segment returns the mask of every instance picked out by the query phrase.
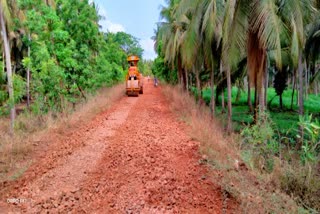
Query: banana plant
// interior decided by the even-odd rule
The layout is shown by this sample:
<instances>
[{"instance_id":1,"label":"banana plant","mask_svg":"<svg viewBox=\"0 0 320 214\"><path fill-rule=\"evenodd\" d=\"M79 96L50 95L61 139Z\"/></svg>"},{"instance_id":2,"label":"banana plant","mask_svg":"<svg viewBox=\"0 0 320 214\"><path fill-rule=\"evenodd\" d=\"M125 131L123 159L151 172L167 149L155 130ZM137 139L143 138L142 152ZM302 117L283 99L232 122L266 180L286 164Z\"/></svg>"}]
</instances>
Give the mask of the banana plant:
<instances>
[{"instance_id":1,"label":"banana plant","mask_svg":"<svg viewBox=\"0 0 320 214\"><path fill-rule=\"evenodd\" d=\"M319 152L320 144L320 124L318 120L313 120L312 118L312 114L308 115L299 117L299 126L302 127L305 132L306 133L302 136L298 135L297 138L302 138L303 142L302 146L301 147L301 160L303 163L315 161L317 156Z\"/></svg>"}]
</instances>

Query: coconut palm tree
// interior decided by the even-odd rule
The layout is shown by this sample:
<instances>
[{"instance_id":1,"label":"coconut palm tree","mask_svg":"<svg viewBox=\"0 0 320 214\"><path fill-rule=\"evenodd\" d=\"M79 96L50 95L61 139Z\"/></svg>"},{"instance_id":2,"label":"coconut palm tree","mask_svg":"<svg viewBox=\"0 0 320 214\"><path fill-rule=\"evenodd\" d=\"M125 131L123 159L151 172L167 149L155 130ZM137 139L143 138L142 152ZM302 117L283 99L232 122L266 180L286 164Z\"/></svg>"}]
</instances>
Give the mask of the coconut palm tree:
<instances>
[{"instance_id":1,"label":"coconut palm tree","mask_svg":"<svg viewBox=\"0 0 320 214\"><path fill-rule=\"evenodd\" d=\"M245 15L247 11L247 6L242 1L238 1L228 0L225 4L225 8L224 13L222 31L222 53L221 57L222 67L226 74L227 83L228 99L228 108L227 131L231 133L232 127L232 111L231 88L232 88L231 81L231 71L235 69L243 57L245 53L246 29L247 24L247 20Z\"/></svg>"},{"instance_id":2,"label":"coconut palm tree","mask_svg":"<svg viewBox=\"0 0 320 214\"><path fill-rule=\"evenodd\" d=\"M221 39L221 35L217 29L219 29L218 14L217 4L215 0L203 0L205 1L197 0L182 0L179 4L174 14L176 19L182 24L184 30L180 38L180 45L181 49L180 53L183 69L186 70L192 71L196 80L197 92L199 99L201 92L200 73L204 73L201 71L211 70L210 75L210 80L211 88L214 89L214 70L216 61L218 61L216 56L217 48ZM214 112L214 96L212 99L211 106L212 112Z\"/></svg>"},{"instance_id":3,"label":"coconut palm tree","mask_svg":"<svg viewBox=\"0 0 320 214\"><path fill-rule=\"evenodd\" d=\"M282 67L282 58L283 46L291 49L292 61L296 62L296 67L300 72L300 84L302 84L303 59L304 35L305 30L303 26L310 21L310 16L312 13L312 1L304 0L301 1L297 0L292 1L286 0L281 1L267 0L228 0L224 1L216 0L182 0L177 3L173 12L169 14L169 17L179 21L179 38L175 33L168 37L166 47L179 47L179 49L172 48L164 54L167 57L177 56L177 49L181 58L183 67L190 70L193 70L199 80L197 72L204 67L211 67L211 82L213 82L215 63L220 61L222 69L226 73L226 77L228 89L228 125L227 129L231 131L231 117L232 113L231 96L231 80L232 72L236 70L240 61L247 57L248 71L248 76L251 84L255 89L255 117L261 112L265 110L266 97L265 88L265 80L267 68L267 61L268 53L272 51L273 60L280 71ZM220 49L216 47L221 47L221 57L215 57L214 52ZM300 108L303 108L303 101L300 95ZM217 10L218 5L222 5L220 9ZM303 90L303 85L301 85L299 90ZM221 10L223 13L216 13ZM178 29L171 26L171 29Z\"/></svg>"},{"instance_id":4,"label":"coconut palm tree","mask_svg":"<svg viewBox=\"0 0 320 214\"><path fill-rule=\"evenodd\" d=\"M179 22L175 17L175 12L179 1L170 1L168 7L163 7L160 14L162 19L165 21L158 23L157 39L158 41L156 45L157 46L159 41L162 41L163 46L162 47L162 52L164 53L164 57L165 61L169 63L173 68L177 62L178 70L178 77L179 83L182 83L184 89L187 89L186 76L182 67L181 60L181 56L180 49L181 45L180 41L183 34L183 22Z\"/></svg>"},{"instance_id":5,"label":"coconut palm tree","mask_svg":"<svg viewBox=\"0 0 320 214\"><path fill-rule=\"evenodd\" d=\"M305 24L304 19L307 20L308 14L310 14L310 8L311 2L306 0L302 1L282 1L280 2L268 0L245 0L241 1L237 1L234 5L234 16L232 18L231 22L236 22L245 16L247 20L247 33L248 31L247 46L247 53L249 73L251 84L255 86L256 92L256 109L258 105L260 111L264 111L265 105L264 81L266 68L267 52L271 50L274 52L275 60L278 68L282 68L281 51L281 36L286 29L290 29L293 49L297 46L296 50L300 50L300 53L296 53L297 65L300 65L300 70L302 70L302 58L303 38L303 25ZM241 21L234 26L241 25L246 25L245 19ZM235 2L231 0L225 4L230 5ZM300 100L300 104L304 101ZM224 40L227 37L223 36ZM301 90L304 90L301 85ZM226 51L228 54L230 51Z\"/></svg>"},{"instance_id":6,"label":"coconut palm tree","mask_svg":"<svg viewBox=\"0 0 320 214\"><path fill-rule=\"evenodd\" d=\"M8 1L1 1L0 4L0 14L1 34L2 36L5 56L7 75L7 80L9 96L10 116L11 122L11 126L10 124L12 134L14 131L15 109L14 98L13 78L12 73L11 55L10 52L10 48L7 29L11 22L11 17L7 2Z\"/></svg>"},{"instance_id":7,"label":"coconut palm tree","mask_svg":"<svg viewBox=\"0 0 320 214\"><path fill-rule=\"evenodd\" d=\"M315 11L313 7L314 2L305 0L294 0L290 1L285 1L284 5L280 9L283 13L284 20L291 33L291 51L292 59L294 66L297 70L299 82L299 114L302 115L304 114L303 99L303 89L304 91L303 82L303 64L304 58L303 60L304 49L306 42L306 30L305 26L309 23L314 15Z\"/></svg>"},{"instance_id":8,"label":"coconut palm tree","mask_svg":"<svg viewBox=\"0 0 320 214\"><path fill-rule=\"evenodd\" d=\"M305 51L306 59L310 73L310 79L309 81L310 85L310 89L314 89L313 90L317 95L318 91L318 87L320 80L320 70L316 70L317 59L318 61L320 57L320 16L319 12L311 23L307 33L306 43L305 47Z\"/></svg>"},{"instance_id":9,"label":"coconut palm tree","mask_svg":"<svg viewBox=\"0 0 320 214\"><path fill-rule=\"evenodd\" d=\"M198 102L201 103L201 88L200 73L203 67L203 47L202 38L199 32L201 26L199 20L201 17L201 13L198 6L198 1L182 0L179 5L175 14L176 19L181 21L180 22L184 24L184 31L181 37L180 41L181 51L182 49L181 56L182 66L187 70L192 72L195 76L197 93Z\"/></svg>"},{"instance_id":10,"label":"coconut palm tree","mask_svg":"<svg viewBox=\"0 0 320 214\"><path fill-rule=\"evenodd\" d=\"M224 1L209 0L201 1L182 0L179 4L177 9L174 14L176 20L181 20L185 27L180 39L181 54L183 67L188 70L192 70L195 75L198 94L200 95L200 77L199 79L200 70L204 67L211 67L211 88L213 88L214 67L217 61L221 61L219 54L215 53L221 50L221 38L228 38L223 40L224 54L225 52L223 64L230 67L227 69L223 69L227 72L228 92L228 130L231 130L231 117L232 113L231 98L231 73L232 63L236 64L241 54L238 54L241 48L236 48L238 44L244 44L244 42L240 43L234 42L237 40L230 40L228 34L233 35L234 30L241 28L241 25L235 25L229 17L233 11L229 0L229 11L228 15L223 16ZM233 58L229 59L230 55L228 54L229 50L233 50ZM243 39L238 39L237 41L245 40L243 36L238 36ZM227 20L228 24L224 24L222 23ZM222 33L222 29L224 29L225 34ZM231 26L235 26L235 28L231 28ZM169 47L170 42L167 43ZM167 56L168 52L164 55ZM222 19L225 17L226 20Z\"/></svg>"},{"instance_id":11,"label":"coconut palm tree","mask_svg":"<svg viewBox=\"0 0 320 214\"><path fill-rule=\"evenodd\" d=\"M215 78L215 68L220 61L221 57L221 51L222 27L222 19L224 10L222 1L208 0L203 2L202 6L203 16L203 20L201 32L203 33L204 39L204 53L206 64L208 64L208 67L211 67L210 77L211 91L212 92L211 99L210 108L213 115L215 111L215 99L214 94Z\"/></svg>"}]
</instances>

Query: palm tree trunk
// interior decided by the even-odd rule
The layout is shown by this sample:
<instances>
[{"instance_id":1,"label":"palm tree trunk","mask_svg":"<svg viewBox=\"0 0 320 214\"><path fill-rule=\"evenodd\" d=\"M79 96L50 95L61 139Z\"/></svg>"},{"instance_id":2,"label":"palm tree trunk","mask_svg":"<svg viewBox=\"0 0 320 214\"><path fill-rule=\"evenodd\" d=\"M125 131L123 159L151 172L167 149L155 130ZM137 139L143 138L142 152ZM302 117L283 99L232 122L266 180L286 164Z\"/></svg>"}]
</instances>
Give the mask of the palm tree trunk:
<instances>
[{"instance_id":1,"label":"palm tree trunk","mask_svg":"<svg viewBox=\"0 0 320 214\"><path fill-rule=\"evenodd\" d=\"M294 95L295 94L296 80L296 73L294 70L293 81L292 90L291 105L291 110L293 110Z\"/></svg>"},{"instance_id":2,"label":"palm tree trunk","mask_svg":"<svg viewBox=\"0 0 320 214\"><path fill-rule=\"evenodd\" d=\"M215 110L215 104L214 89L214 65L213 56L212 58L212 63L211 74L210 78L211 90L211 94L210 105L212 116L214 116Z\"/></svg>"},{"instance_id":3,"label":"palm tree trunk","mask_svg":"<svg viewBox=\"0 0 320 214\"><path fill-rule=\"evenodd\" d=\"M182 85L183 84L182 71L181 59L178 55L178 60L177 58L178 64L177 62L178 66L178 81L179 85Z\"/></svg>"},{"instance_id":4,"label":"palm tree trunk","mask_svg":"<svg viewBox=\"0 0 320 214\"><path fill-rule=\"evenodd\" d=\"M28 65L27 72L27 107L29 110L30 106L30 69ZM29 42L28 49L28 58L30 58L30 34L29 32L28 37Z\"/></svg>"},{"instance_id":5,"label":"palm tree trunk","mask_svg":"<svg viewBox=\"0 0 320 214\"><path fill-rule=\"evenodd\" d=\"M229 65L226 71L227 73L226 72L227 78L227 83L228 99L228 114L227 118L228 116L227 123L227 132L230 133L231 133L232 129L232 96L231 92L232 87L231 82L231 73Z\"/></svg>"},{"instance_id":6,"label":"palm tree trunk","mask_svg":"<svg viewBox=\"0 0 320 214\"><path fill-rule=\"evenodd\" d=\"M199 70L195 70L195 69L194 67L194 72L196 76L196 80L197 96L197 101L199 105L200 103L202 98L201 95L201 87L200 78L200 74Z\"/></svg>"},{"instance_id":7,"label":"palm tree trunk","mask_svg":"<svg viewBox=\"0 0 320 214\"><path fill-rule=\"evenodd\" d=\"M10 130L13 135L14 132L14 127L15 113L14 96L13 81L12 74L11 57L9 45L9 42L7 36L7 31L6 29L4 17L2 5L0 3L0 16L1 28L4 46L5 55L6 65L7 74L8 86L9 96L10 116L11 124L10 126L11 130Z\"/></svg>"},{"instance_id":8,"label":"palm tree trunk","mask_svg":"<svg viewBox=\"0 0 320 214\"><path fill-rule=\"evenodd\" d=\"M255 84L254 82L255 87L254 94L254 123L256 123L258 118L258 95L257 82L257 78L255 78Z\"/></svg>"},{"instance_id":9,"label":"palm tree trunk","mask_svg":"<svg viewBox=\"0 0 320 214\"><path fill-rule=\"evenodd\" d=\"M265 88L264 93L264 103L266 104L267 102L268 89L269 75L268 69L266 66L265 73L265 85L264 90ZM265 109L267 109L267 104L266 106L265 104Z\"/></svg>"},{"instance_id":10,"label":"palm tree trunk","mask_svg":"<svg viewBox=\"0 0 320 214\"><path fill-rule=\"evenodd\" d=\"M299 82L299 115L303 115L304 114L303 97L303 93L304 89L303 86L303 70L302 57L302 53L300 53L299 60L298 68Z\"/></svg>"},{"instance_id":11,"label":"palm tree trunk","mask_svg":"<svg viewBox=\"0 0 320 214\"><path fill-rule=\"evenodd\" d=\"M259 70L258 80L259 98L259 113L265 111L265 84L266 86L265 80L266 82L265 78L267 70L266 71L267 65L266 61L267 59L266 53L265 51L262 55L262 58Z\"/></svg>"},{"instance_id":12,"label":"palm tree trunk","mask_svg":"<svg viewBox=\"0 0 320 214\"><path fill-rule=\"evenodd\" d=\"M13 66L12 71L12 75L15 75L16 73L16 62L13 62L12 64Z\"/></svg>"},{"instance_id":13,"label":"palm tree trunk","mask_svg":"<svg viewBox=\"0 0 320 214\"><path fill-rule=\"evenodd\" d=\"M236 96L235 103L238 103L241 97L241 91L240 84L238 84L237 87L237 92Z\"/></svg>"},{"instance_id":14,"label":"palm tree trunk","mask_svg":"<svg viewBox=\"0 0 320 214\"><path fill-rule=\"evenodd\" d=\"M302 57L302 53L300 50L299 56L298 69L299 87L299 99L298 97L299 104L299 115L303 116L304 112L303 99L303 89L304 91L303 84L303 72ZM299 134L301 137L298 141L297 145L296 146L297 149L301 149L303 141L304 135L304 131L302 126L300 126L299 129Z\"/></svg>"},{"instance_id":15,"label":"palm tree trunk","mask_svg":"<svg viewBox=\"0 0 320 214\"><path fill-rule=\"evenodd\" d=\"M187 78L186 71L183 67L182 69L182 82L183 90L186 91L187 89Z\"/></svg>"},{"instance_id":16,"label":"palm tree trunk","mask_svg":"<svg viewBox=\"0 0 320 214\"><path fill-rule=\"evenodd\" d=\"M249 75L247 75L248 89L248 94L247 101L250 112L253 112L253 108L251 98L251 92L250 79Z\"/></svg>"},{"instance_id":17,"label":"palm tree trunk","mask_svg":"<svg viewBox=\"0 0 320 214\"><path fill-rule=\"evenodd\" d=\"M5 54L3 49L2 52L2 63L3 61L2 67L3 75L5 72L5 59L4 61L5 57Z\"/></svg>"},{"instance_id":18,"label":"palm tree trunk","mask_svg":"<svg viewBox=\"0 0 320 214\"><path fill-rule=\"evenodd\" d=\"M297 96L296 97L296 104L299 108L299 75L298 73L298 77L297 81L298 81L296 85Z\"/></svg>"},{"instance_id":19,"label":"palm tree trunk","mask_svg":"<svg viewBox=\"0 0 320 214\"><path fill-rule=\"evenodd\" d=\"M225 113L225 101L224 92L224 88L221 93L221 108L222 106L221 112L224 113Z\"/></svg>"},{"instance_id":20,"label":"palm tree trunk","mask_svg":"<svg viewBox=\"0 0 320 214\"><path fill-rule=\"evenodd\" d=\"M307 66L306 60L304 63L305 73L305 91L304 89L305 93L305 97L306 101L308 99L308 95L309 81L308 82L309 76L309 68Z\"/></svg>"},{"instance_id":21,"label":"palm tree trunk","mask_svg":"<svg viewBox=\"0 0 320 214\"><path fill-rule=\"evenodd\" d=\"M185 72L186 86L186 90L188 94L189 91L189 82L188 73L186 70Z\"/></svg>"},{"instance_id":22,"label":"palm tree trunk","mask_svg":"<svg viewBox=\"0 0 320 214\"><path fill-rule=\"evenodd\" d=\"M262 82L261 85L259 87L259 93L258 91L259 95L258 94L259 98L259 111L261 112L265 111L265 96L264 98L265 94L265 90L264 85Z\"/></svg>"}]
</instances>

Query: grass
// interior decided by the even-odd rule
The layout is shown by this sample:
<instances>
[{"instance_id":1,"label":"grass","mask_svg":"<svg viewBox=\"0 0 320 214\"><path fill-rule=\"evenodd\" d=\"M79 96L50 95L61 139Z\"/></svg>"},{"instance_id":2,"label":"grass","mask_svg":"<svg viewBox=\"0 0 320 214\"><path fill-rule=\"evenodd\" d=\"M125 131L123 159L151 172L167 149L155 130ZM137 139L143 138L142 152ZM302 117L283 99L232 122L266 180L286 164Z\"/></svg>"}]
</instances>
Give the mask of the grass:
<instances>
[{"instance_id":1,"label":"grass","mask_svg":"<svg viewBox=\"0 0 320 214\"><path fill-rule=\"evenodd\" d=\"M94 95L88 95L87 101L77 105L75 109L72 109L72 105L65 113L49 113L45 115L37 115L37 116L27 112L21 114L16 118L15 127L15 134L13 137L9 135L9 120L6 118L0 118L0 182L19 178L28 168L30 166L34 149L42 143L46 143L50 142L50 134L56 138L63 135L66 129L75 128L87 121L91 121L97 114L106 110L115 102L124 96L124 88L122 84L109 88L104 88L100 90ZM45 139L49 142L44 142L39 139Z\"/></svg>"},{"instance_id":2,"label":"grass","mask_svg":"<svg viewBox=\"0 0 320 214\"><path fill-rule=\"evenodd\" d=\"M292 91L286 90L283 95L283 109L279 109L279 98L275 96L276 94L274 89L268 88L268 102L272 100L268 110L271 120L271 126L275 133L270 142L278 143L277 152L264 158L259 152L264 151L267 147L260 146L262 150L259 151L259 146L248 144L252 148L242 148L241 156L246 164L253 170L259 170L262 174L266 174L265 169L261 169L257 166L267 167L271 170L267 174L268 181L276 189L293 197L300 206L308 210L309 213L316 213L320 211L320 205L319 201L320 195L319 153L314 162L305 164L301 162L301 155L304 154L302 149L296 150L299 117L298 113L297 96L294 97L293 108L291 110L291 96ZM239 100L236 103L236 96L238 89L234 87L232 90L233 116L232 114L233 126L235 133L240 133L245 129L252 126L253 119L247 104L247 94L242 92ZM320 119L320 97L310 93L304 101L304 107L306 114L312 114L314 119ZM221 114L222 109L220 105L216 109L216 117L221 120L223 125L225 126L227 114ZM210 89L205 89L203 95L205 101L209 104L211 93ZM263 133L267 131L260 127ZM303 212L303 208L301 208L297 211ZM226 93L225 100L227 100ZM272 165L276 162L278 164ZM221 101L221 97L218 99ZM253 103L253 97L251 99Z\"/></svg>"},{"instance_id":3,"label":"grass","mask_svg":"<svg viewBox=\"0 0 320 214\"><path fill-rule=\"evenodd\" d=\"M280 111L279 104L279 100L278 96L276 97L276 93L274 88L269 88L267 95L267 102L272 101L271 105L269 110L271 118L274 122L275 128L281 136L288 135L291 137L295 137L297 133L298 125L299 117L297 111L298 110L297 99L296 93L295 93L293 105L293 110L291 110L291 102L292 90L285 90L283 94L283 103L284 109ZM237 132L240 132L244 126L252 122L253 120L252 115L249 111L247 104L247 93L242 90L240 98L236 103L236 99L238 88L234 87L232 89L232 101L233 107L232 109L233 113L232 117L234 130ZM313 114L315 117L320 119L320 97L313 94L310 94L304 102L304 108L306 113ZM203 90L203 97L206 103L210 103L211 94L211 90L209 88ZM219 113L222 111L221 105L216 106L216 116L220 116L221 119L223 119L227 116ZM252 103L254 102L253 94L251 97ZM225 100L227 100L227 93L225 93ZM221 95L219 98L219 102L221 102Z\"/></svg>"},{"instance_id":4,"label":"grass","mask_svg":"<svg viewBox=\"0 0 320 214\"><path fill-rule=\"evenodd\" d=\"M236 133L230 136L226 136L218 119L212 119L209 110L206 106L198 106L192 97L179 89L168 86L164 90L164 94L167 98L171 106L172 111L181 119L185 121L190 126L190 137L200 142L200 152L202 157L199 161L200 164L205 164L211 168L211 177L213 181L221 186L221 194L234 200L238 205L240 210L234 212L239 213L303 213L304 209L299 207L293 199L281 191L274 182L280 177L276 173L281 169L280 164L275 164L274 169L274 173L270 174L264 174L257 170L252 169L243 162L239 144L242 140L240 136ZM248 115L244 108L239 108L238 115L239 118L245 118L244 115Z\"/></svg>"},{"instance_id":5,"label":"grass","mask_svg":"<svg viewBox=\"0 0 320 214\"><path fill-rule=\"evenodd\" d=\"M319 108L320 100L319 96L313 95L315 94L310 94L304 101L304 105L305 109L310 111L311 112L319 112ZM232 91L232 103L233 105L237 105L246 106L247 104L247 92L245 91L241 91L241 95L240 98L237 103L236 101L236 97L238 92L238 88L233 86ZM278 108L279 104L279 99L277 95L276 97L276 93L274 88L268 88L267 98L267 102L268 102L273 98L271 105L272 108ZM291 102L292 90L291 90L286 89L283 93L283 101L284 109L290 109L291 107ZM203 90L203 97L207 104L208 103L210 102L211 95L211 91L210 88L207 88ZM295 92L293 107L294 110L298 110L297 97L297 92ZM254 101L254 92L252 89L251 100L253 104ZM225 93L225 100L227 100L227 93ZM220 99L219 99L221 102L221 95L219 95Z\"/></svg>"}]
</instances>

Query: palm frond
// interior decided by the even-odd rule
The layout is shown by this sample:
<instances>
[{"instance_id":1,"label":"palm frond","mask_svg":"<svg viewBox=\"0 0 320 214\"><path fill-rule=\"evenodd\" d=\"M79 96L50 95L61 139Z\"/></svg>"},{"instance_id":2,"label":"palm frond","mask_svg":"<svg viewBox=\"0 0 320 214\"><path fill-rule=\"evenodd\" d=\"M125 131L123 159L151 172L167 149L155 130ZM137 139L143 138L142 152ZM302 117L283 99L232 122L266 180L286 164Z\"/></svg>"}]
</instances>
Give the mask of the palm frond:
<instances>
[{"instance_id":1,"label":"palm frond","mask_svg":"<svg viewBox=\"0 0 320 214\"><path fill-rule=\"evenodd\" d=\"M276 63L278 68L281 69L282 65L281 60L281 41L280 37L282 29L280 29L284 27L282 22L277 13L277 8L273 0L263 0L259 1L256 1L254 5L254 11L252 21L250 24L252 30L258 33L259 41L260 48L271 49L276 51Z\"/></svg>"},{"instance_id":2,"label":"palm frond","mask_svg":"<svg viewBox=\"0 0 320 214\"><path fill-rule=\"evenodd\" d=\"M214 26L216 25L217 17L217 13L216 2L215 0L211 0L209 1L203 1L201 8L203 8L204 12L203 21L203 23L201 31L202 33L207 29L213 29L207 26ZM212 30L211 33L213 34ZM213 35L208 35L211 36Z\"/></svg>"},{"instance_id":3,"label":"palm frond","mask_svg":"<svg viewBox=\"0 0 320 214\"><path fill-rule=\"evenodd\" d=\"M227 2L224 21L223 28L222 33L223 31L222 44L222 59L224 63L229 65L234 68L243 57L244 57L246 49L247 32L248 24L248 10L247 1L243 0L235 2L232 0L229 2Z\"/></svg>"},{"instance_id":4,"label":"palm frond","mask_svg":"<svg viewBox=\"0 0 320 214\"><path fill-rule=\"evenodd\" d=\"M13 26L12 13L12 12L9 5L7 0L0 0L0 2L2 10L1 12L3 13L6 24L9 29Z\"/></svg>"}]
</instances>

